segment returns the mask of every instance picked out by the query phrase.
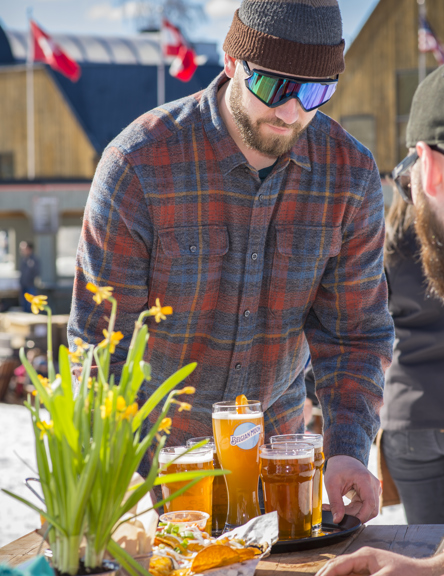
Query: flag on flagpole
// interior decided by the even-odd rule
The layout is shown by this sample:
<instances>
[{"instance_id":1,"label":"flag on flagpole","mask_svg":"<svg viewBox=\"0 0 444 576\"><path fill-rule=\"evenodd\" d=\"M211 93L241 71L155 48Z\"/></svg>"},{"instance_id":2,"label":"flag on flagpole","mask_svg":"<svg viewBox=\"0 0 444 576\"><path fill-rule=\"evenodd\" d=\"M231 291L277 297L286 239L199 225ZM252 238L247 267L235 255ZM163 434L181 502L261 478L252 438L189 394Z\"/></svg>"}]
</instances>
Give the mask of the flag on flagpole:
<instances>
[{"instance_id":1,"label":"flag on flagpole","mask_svg":"<svg viewBox=\"0 0 444 576\"><path fill-rule=\"evenodd\" d=\"M39 27L33 20L30 21L31 31L31 38L32 44L31 57L32 61L39 61L44 62L57 71L69 78L72 82L76 82L80 78L81 72L80 66L61 49L54 40Z\"/></svg>"},{"instance_id":2,"label":"flag on flagpole","mask_svg":"<svg viewBox=\"0 0 444 576\"><path fill-rule=\"evenodd\" d=\"M163 49L165 56L173 56L174 58L169 69L169 73L174 77L184 82L188 82L192 77L197 68L197 59L195 51L189 46L179 29L164 18L163 21L163 31L165 39L163 45Z\"/></svg>"},{"instance_id":3,"label":"flag on flagpole","mask_svg":"<svg viewBox=\"0 0 444 576\"><path fill-rule=\"evenodd\" d=\"M444 64L444 46L439 40L425 17L420 17L418 36L418 44L420 52L433 52L435 58L440 65Z\"/></svg>"}]
</instances>

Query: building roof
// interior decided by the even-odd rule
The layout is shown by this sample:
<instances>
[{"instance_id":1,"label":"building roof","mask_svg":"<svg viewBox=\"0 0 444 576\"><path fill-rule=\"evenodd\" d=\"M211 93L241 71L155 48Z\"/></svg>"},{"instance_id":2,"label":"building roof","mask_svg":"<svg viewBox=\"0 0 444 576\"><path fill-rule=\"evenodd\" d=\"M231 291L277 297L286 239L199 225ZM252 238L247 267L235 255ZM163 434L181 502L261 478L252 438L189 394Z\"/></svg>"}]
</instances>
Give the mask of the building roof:
<instances>
[{"instance_id":1,"label":"building roof","mask_svg":"<svg viewBox=\"0 0 444 576\"><path fill-rule=\"evenodd\" d=\"M130 64L82 64L82 76L76 84L64 76L48 68L55 81L90 140L99 155L109 142L116 136L131 122L140 115L157 106L157 66L146 66ZM198 67L191 80L185 83L170 76L167 69L165 75L165 92L167 101L175 100L196 92L206 87L221 70L221 66L207 64Z\"/></svg>"},{"instance_id":2,"label":"building roof","mask_svg":"<svg viewBox=\"0 0 444 576\"><path fill-rule=\"evenodd\" d=\"M85 63L159 65L161 53L160 45L161 36L159 31L150 31L127 37L105 37L93 35L51 34L55 42L72 58L81 65ZM2 30L0 34L0 63L3 63L2 52L6 48L4 56L8 57L7 48L1 46L1 36L5 35L14 61L19 62L26 62L29 33L20 31ZM219 64L219 58L216 43L204 42L199 42L192 44L197 54L205 56L208 64Z\"/></svg>"},{"instance_id":3,"label":"building roof","mask_svg":"<svg viewBox=\"0 0 444 576\"><path fill-rule=\"evenodd\" d=\"M110 141L133 120L145 112L157 106L157 82L158 66L161 62L160 37L158 32L151 32L128 38L64 35L53 34L53 38L65 51L81 65L81 78L75 83L50 68L46 67L99 156ZM215 43L199 43L195 45L196 53L206 55L206 64L198 66L193 78L187 83L182 82L169 75L167 63L165 73L165 95L167 101L178 99L205 88L220 71L219 58ZM24 32L4 30L0 26L0 65L22 65L26 59L28 35Z\"/></svg>"}]
</instances>

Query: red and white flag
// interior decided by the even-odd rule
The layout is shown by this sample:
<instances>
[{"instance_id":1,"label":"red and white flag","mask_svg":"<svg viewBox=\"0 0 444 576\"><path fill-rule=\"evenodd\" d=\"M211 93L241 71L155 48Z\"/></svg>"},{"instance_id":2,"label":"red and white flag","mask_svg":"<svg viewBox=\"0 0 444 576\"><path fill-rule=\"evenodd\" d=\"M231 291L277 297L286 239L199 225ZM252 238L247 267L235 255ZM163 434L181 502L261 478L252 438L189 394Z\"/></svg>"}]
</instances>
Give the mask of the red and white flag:
<instances>
[{"instance_id":1,"label":"red and white flag","mask_svg":"<svg viewBox=\"0 0 444 576\"><path fill-rule=\"evenodd\" d=\"M61 49L54 40L39 27L32 19L30 22L31 28L32 50L32 61L39 61L44 62L52 68L68 77L71 81L75 82L80 78L81 72L80 66Z\"/></svg>"},{"instance_id":2,"label":"red and white flag","mask_svg":"<svg viewBox=\"0 0 444 576\"><path fill-rule=\"evenodd\" d=\"M435 34L426 18L420 17L419 29L418 36L418 40L419 50L422 52L433 52L435 58L440 65L444 64L444 47Z\"/></svg>"},{"instance_id":3,"label":"red and white flag","mask_svg":"<svg viewBox=\"0 0 444 576\"><path fill-rule=\"evenodd\" d=\"M170 74L174 77L184 82L188 82L192 77L197 67L197 60L195 51L189 46L179 29L163 18L163 30L165 38L164 45L164 54L167 56L175 56L169 69Z\"/></svg>"}]
</instances>

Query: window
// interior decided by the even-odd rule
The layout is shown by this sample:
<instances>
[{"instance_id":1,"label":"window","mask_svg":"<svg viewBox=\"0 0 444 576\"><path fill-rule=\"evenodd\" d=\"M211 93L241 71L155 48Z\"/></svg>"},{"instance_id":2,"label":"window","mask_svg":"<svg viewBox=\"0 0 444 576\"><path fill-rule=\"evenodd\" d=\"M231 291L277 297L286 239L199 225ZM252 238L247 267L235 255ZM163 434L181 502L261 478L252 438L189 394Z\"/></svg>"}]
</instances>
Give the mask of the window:
<instances>
[{"instance_id":1,"label":"window","mask_svg":"<svg viewBox=\"0 0 444 576\"><path fill-rule=\"evenodd\" d=\"M14 177L14 154L11 152L2 152L0 155L0 180L12 180Z\"/></svg>"},{"instance_id":2,"label":"window","mask_svg":"<svg viewBox=\"0 0 444 576\"><path fill-rule=\"evenodd\" d=\"M353 116L343 116L341 119L341 124L345 130L346 130L366 147L376 156L376 123L373 115L355 115Z\"/></svg>"},{"instance_id":3,"label":"window","mask_svg":"<svg viewBox=\"0 0 444 576\"><path fill-rule=\"evenodd\" d=\"M57 276L62 277L73 277L75 274L75 260L79 241L81 233L81 226L61 226L57 233L57 247L56 268Z\"/></svg>"}]
</instances>

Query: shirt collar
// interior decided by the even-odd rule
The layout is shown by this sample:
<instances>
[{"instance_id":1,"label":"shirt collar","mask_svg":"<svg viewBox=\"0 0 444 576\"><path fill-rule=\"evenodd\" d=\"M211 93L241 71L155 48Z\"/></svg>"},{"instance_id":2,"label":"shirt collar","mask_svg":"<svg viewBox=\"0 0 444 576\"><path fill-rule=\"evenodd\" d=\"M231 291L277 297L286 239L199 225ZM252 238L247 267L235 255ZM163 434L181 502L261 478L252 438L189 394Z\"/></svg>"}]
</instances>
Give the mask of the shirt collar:
<instances>
[{"instance_id":1,"label":"shirt collar","mask_svg":"<svg viewBox=\"0 0 444 576\"><path fill-rule=\"evenodd\" d=\"M223 71L220 75L215 78L203 93L200 104L202 117L205 131L221 168L222 173L225 175L240 165L248 163L246 159L230 135L220 114L217 97L218 90L228 79Z\"/></svg>"},{"instance_id":2,"label":"shirt collar","mask_svg":"<svg viewBox=\"0 0 444 576\"><path fill-rule=\"evenodd\" d=\"M217 97L218 90L228 79L225 73L223 72L215 78L203 93L200 104L204 128L217 159L221 167L221 171L225 175L238 166L244 164L248 164L247 160L231 137L220 114ZM282 166L292 160L295 164L310 172L312 168L309 151L309 132L317 125L317 116L316 114L310 125L305 129L296 143L291 150L279 159L278 165Z\"/></svg>"}]
</instances>

